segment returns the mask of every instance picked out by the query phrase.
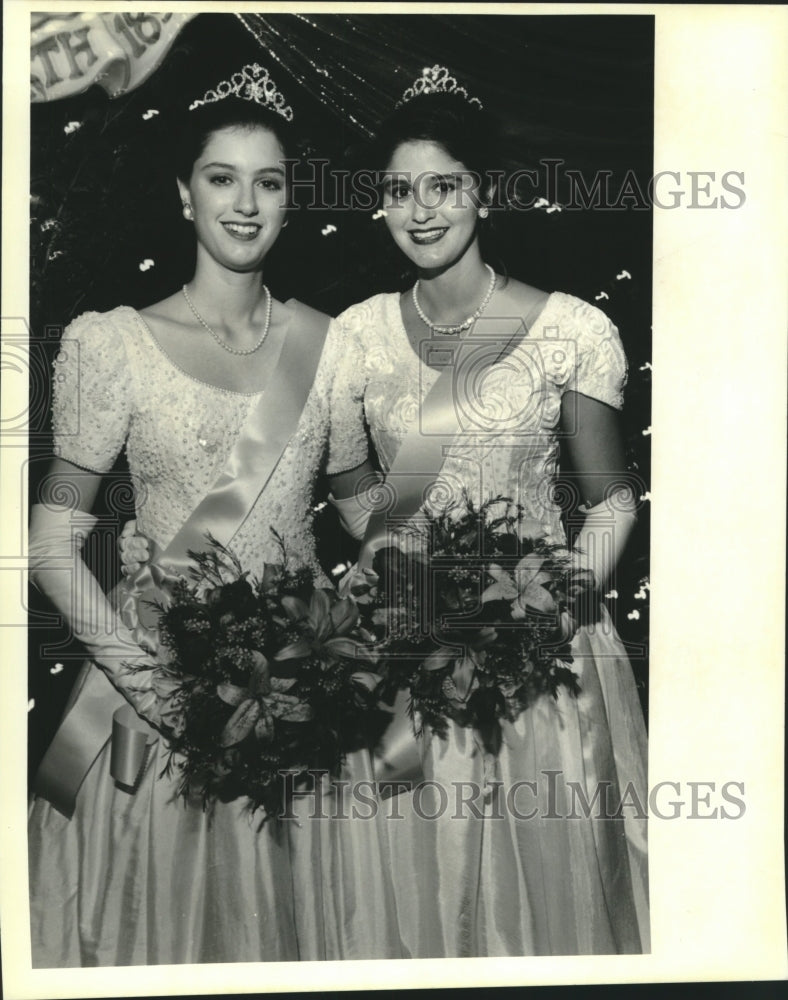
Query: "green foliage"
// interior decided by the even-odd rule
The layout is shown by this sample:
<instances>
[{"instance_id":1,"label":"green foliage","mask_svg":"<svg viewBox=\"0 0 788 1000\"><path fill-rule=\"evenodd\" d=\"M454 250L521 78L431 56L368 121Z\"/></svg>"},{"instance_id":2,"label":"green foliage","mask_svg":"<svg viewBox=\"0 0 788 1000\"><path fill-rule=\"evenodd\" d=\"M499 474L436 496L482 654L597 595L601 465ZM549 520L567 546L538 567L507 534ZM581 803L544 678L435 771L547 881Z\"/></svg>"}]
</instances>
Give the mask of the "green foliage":
<instances>
[{"instance_id":1,"label":"green foliage","mask_svg":"<svg viewBox=\"0 0 788 1000\"><path fill-rule=\"evenodd\" d=\"M180 774L180 795L201 797L204 804L247 796L252 810L263 809L266 818L281 816L286 788L282 775L316 770L337 773L345 753L366 742L366 718L372 706L368 676L370 653L358 630L359 614L352 601L315 587L309 569L289 569L283 547L281 564L267 565L261 579L250 580L233 553L209 536L209 549L192 555L191 582L182 580L171 588L168 603L160 608L159 632L166 662L159 670L159 683L166 700L165 715L170 753L168 769Z\"/></svg>"},{"instance_id":2,"label":"green foliage","mask_svg":"<svg viewBox=\"0 0 788 1000\"><path fill-rule=\"evenodd\" d=\"M477 508L468 497L439 514L424 515L417 534L405 535L399 545L377 550L373 572L352 589L360 604L364 628L376 637L382 683L380 693L385 701L400 688L410 689L412 710L439 735L445 735L449 719L479 731L487 751L495 754L500 743L500 720L512 719L541 696L557 697L560 687L575 695L578 680L571 668L570 640L580 623L581 609L592 606L583 587L585 575L574 571L568 550L538 535L527 535L524 513L507 498L498 497Z\"/></svg>"}]
</instances>

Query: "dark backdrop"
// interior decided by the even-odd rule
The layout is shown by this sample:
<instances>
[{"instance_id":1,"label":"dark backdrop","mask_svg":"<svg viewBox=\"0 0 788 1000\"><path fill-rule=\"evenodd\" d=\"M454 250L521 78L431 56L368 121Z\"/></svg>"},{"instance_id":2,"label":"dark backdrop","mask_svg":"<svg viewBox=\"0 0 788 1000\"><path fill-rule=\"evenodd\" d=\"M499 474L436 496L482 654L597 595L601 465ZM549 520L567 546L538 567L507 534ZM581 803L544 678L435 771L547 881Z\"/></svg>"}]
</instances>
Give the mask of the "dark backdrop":
<instances>
[{"instance_id":1,"label":"dark backdrop","mask_svg":"<svg viewBox=\"0 0 788 1000\"><path fill-rule=\"evenodd\" d=\"M190 234L161 148L175 113L249 61L265 64L291 104L306 139L305 154L339 163L365 139L425 66L442 63L501 120L508 168L536 168L545 183L534 194L565 205L561 212L534 208L495 214L496 256L509 273L549 290L562 289L601 306L618 326L631 365L624 418L628 466L648 484L650 404L652 216L645 198L653 162L653 20L652 16L252 15L199 15L186 25L161 67L135 91L111 101L99 86L67 100L31 106L31 330L33 357L30 496L34 495L49 449L49 362L64 325L85 310L107 310L123 303L139 308L168 295L190 277L194 257ZM371 212L296 211L266 267L266 280L277 297L293 296L333 314L377 291L407 287L405 266ZM57 722L79 664L80 650L53 620L43 599L31 592L30 695L36 702L31 714L29 765L34 770ZM648 593L640 587L648 572L648 503L621 568L611 610L629 650L643 700L647 707ZM90 555L108 586L117 574L113 537L118 524L133 514L133 501L121 456L100 505L100 526ZM588 188L599 172L608 172L608 206L570 207L564 171L579 170ZM322 560L329 566L346 556L329 508L319 513ZM558 189L549 190L543 160L557 161ZM338 231L322 235L329 222Z\"/></svg>"}]
</instances>

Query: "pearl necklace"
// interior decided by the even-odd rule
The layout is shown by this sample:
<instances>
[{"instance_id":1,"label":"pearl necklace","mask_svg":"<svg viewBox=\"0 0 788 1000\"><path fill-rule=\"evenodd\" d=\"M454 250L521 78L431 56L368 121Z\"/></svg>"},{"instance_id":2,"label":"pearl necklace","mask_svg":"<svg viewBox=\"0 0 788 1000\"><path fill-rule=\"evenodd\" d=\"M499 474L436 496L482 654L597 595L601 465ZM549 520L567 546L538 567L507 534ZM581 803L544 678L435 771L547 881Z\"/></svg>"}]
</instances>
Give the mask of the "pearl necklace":
<instances>
[{"instance_id":1,"label":"pearl necklace","mask_svg":"<svg viewBox=\"0 0 788 1000\"><path fill-rule=\"evenodd\" d=\"M189 307L196 318L218 344L229 353L240 356L245 356L254 353L261 347L269 333L272 311L272 297L267 286L262 285L267 299L266 316L262 334L257 343L250 348L245 350L233 348L211 328L199 313L192 302L188 294L186 285L183 285L182 291Z\"/></svg>"},{"instance_id":2,"label":"pearl necklace","mask_svg":"<svg viewBox=\"0 0 788 1000\"><path fill-rule=\"evenodd\" d=\"M420 282L416 281L412 290L412 298L415 309L422 322L432 331L447 336L459 334L470 328L481 315L487 306L493 294L496 285L497 277L493 268L489 264L484 264L490 274L489 286L481 303L477 310L462 323L454 326L448 326L433 323L426 315L419 304L417 293Z\"/></svg>"}]
</instances>

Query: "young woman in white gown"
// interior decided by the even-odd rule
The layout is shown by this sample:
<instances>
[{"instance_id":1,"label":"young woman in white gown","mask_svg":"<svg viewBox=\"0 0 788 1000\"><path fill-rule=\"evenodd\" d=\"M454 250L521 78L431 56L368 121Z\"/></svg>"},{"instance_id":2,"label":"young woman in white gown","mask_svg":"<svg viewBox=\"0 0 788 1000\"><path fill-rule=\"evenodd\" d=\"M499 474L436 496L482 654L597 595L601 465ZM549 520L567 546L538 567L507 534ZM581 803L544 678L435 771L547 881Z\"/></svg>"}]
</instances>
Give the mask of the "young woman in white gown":
<instances>
[{"instance_id":1,"label":"young woman in white gown","mask_svg":"<svg viewBox=\"0 0 788 1000\"><path fill-rule=\"evenodd\" d=\"M482 259L478 231L493 210L495 181L494 132L484 111L458 93L414 96L380 127L373 166L383 172L382 206L391 237L416 268L418 282L402 294L377 294L340 315L345 343L335 377L359 428L367 423L383 473L415 471L396 467L401 446L419 432L422 405L439 376L429 359L478 334L508 346L502 358L475 369L472 432L458 430L447 454L434 462L434 497L454 498L464 489L476 502L505 495L524 507L526 528L565 543L560 511L551 494L562 440L569 453L587 514L576 544L577 562L594 573L599 590L610 580L634 520L633 500L620 486L625 467L616 411L622 407L626 363L617 330L600 310L568 294L544 292L496 273ZM571 644L581 694L541 698L503 729L503 746L490 776L473 731L452 723L445 739L426 731L416 742L427 791L395 796L380 806L390 849L390 870L367 871L363 898L337 869L332 892L371 913L393 882L403 954L413 958L633 953L649 950L645 816L638 809L646 797L646 734L631 667L605 608L597 625L579 628ZM361 562L367 562L382 538L365 534L372 503L353 486L369 481L369 462L339 484L336 503L348 532L363 541ZM342 842L354 824L342 820L324 825L326 842ZM350 775L365 778L370 765L354 761ZM600 815L599 797L607 785L607 817ZM461 803L486 785L494 791ZM615 814L621 798L631 803ZM355 441L354 460L364 457ZM469 401L453 400L460 411Z\"/></svg>"},{"instance_id":2,"label":"young woman in white gown","mask_svg":"<svg viewBox=\"0 0 788 1000\"><path fill-rule=\"evenodd\" d=\"M287 220L285 184L290 112L278 92L262 89L259 67L245 69L241 87L222 100L212 91L190 113L176 144L177 176L184 217L194 228L197 244L196 273L184 289L139 312L127 306L79 317L67 328L55 366L54 434L56 453L45 489L31 512L30 576L60 611L90 655L38 778L29 820L32 955L35 968L400 956L392 900L378 890L376 904L363 912L352 903L353 868L389 870L369 822L340 843L320 847L321 826L267 823L261 830L242 800L219 804L209 812L176 796L177 776L162 775L167 747L158 737L159 710L150 669L131 673L125 665L154 666L140 614L147 592L105 596L79 552L96 519L90 513L102 477L124 446L137 490L137 523L163 556L183 565L186 540L203 539L205 529L227 540L252 575L281 556L271 528L283 535L291 563L313 566L319 584L330 586L316 560L311 514L318 470L328 468L340 490L344 471L366 455L365 434L344 402L353 396L342 363L342 328L294 300L275 301L261 280L266 257ZM111 769L113 716L125 704L126 724L142 731L152 747L134 792L117 784ZM346 894L325 894L318 863L321 854L332 871L345 868ZM330 850L349 852L330 862ZM262 450L269 465L258 469Z\"/></svg>"},{"instance_id":3,"label":"young woman in white gown","mask_svg":"<svg viewBox=\"0 0 788 1000\"><path fill-rule=\"evenodd\" d=\"M472 392L452 400L462 426L464 406L473 410L434 469L433 509L465 490L475 502L505 495L523 507L527 527L565 544L565 533L553 491L561 441L566 445L585 518L576 543L577 563L592 571L602 594L635 520L635 497L622 483L626 476L618 419L627 364L617 330L600 310L562 291L550 294L497 273L483 260L478 233L495 208L495 132L485 111L459 93L423 93L405 102L378 130L375 167L383 171L382 206L390 236L416 269L417 282L401 294L380 294L348 309L339 318L350 338L343 365L357 373L353 389L360 418L367 422L382 470L404 475L417 470L397 467L399 448L420 434L421 407L439 377L438 362L468 338L490 338L507 346L501 358L456 375L456 385L472 382ZM631 666L605 608L598 623L578 629L571 646L581 693L541 697L512 723L503 723L503 745L492 776L497 790L459 808L456 803L486 785L484 755L472 731L451 722L447 739L425 731L418 744L426 780L425 794L390 799L389 830L399 922L404 945L412 957L450 957L630 953L649 950L646 838L646 733ZM362 539L372 505L363 496L339 501L347 529ZM367 531L360 562L366 562L382 539ZM582 810L599 793L609 795L605 806ZM427 73L425 91L436 85Z\"/></svg>"}]
</instances>

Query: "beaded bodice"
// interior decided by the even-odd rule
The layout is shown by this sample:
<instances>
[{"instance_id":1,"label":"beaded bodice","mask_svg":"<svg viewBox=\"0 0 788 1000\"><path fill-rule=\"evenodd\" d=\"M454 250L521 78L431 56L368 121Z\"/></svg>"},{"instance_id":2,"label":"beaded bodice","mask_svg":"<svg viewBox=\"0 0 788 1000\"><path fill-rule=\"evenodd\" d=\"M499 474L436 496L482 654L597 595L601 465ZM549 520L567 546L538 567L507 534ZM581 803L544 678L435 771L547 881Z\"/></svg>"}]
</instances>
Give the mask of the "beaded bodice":
<instances>
[{"instance_id":1,"label":"beaded bodice","mask_svg":"<svg viewBox=\"0 0 788 1000\"><path fill-rule=\"evenodd\" d=\"M87 313L75 320L65 332L56 364L53 416L56 454L78 465L101 473L109 470L124 443L135 487L138 530L165 547L219 476L247 418L261 399L261 393L245 394L217 388L185 373L164 353L139 314L127 306L104 313ZM244 566L259 574L264 562L280 560L280 552L271 527L283 537L292 563L316 566L313 527L314 487L321 466L335 472L359 464L367 454L362 428L354 425L355 414L344 409L342 400L351 398L342 380L342 329L331 322L315 380L295 432L267 486L231 544ZM336 424L329 443L329 425L333 418Z\"/></svg>"},{"instance_id":2,"label":"beaded bodice","mask_svg":"<svg viewBox=\"0 0 788 1000\"><path fill-rule=\"evenodd\" d=\"M547 533L563 538L559 509L551 489L557 469L559 445L558 434L562 397L571 389L620 409L626 374L626 361L617 330L600 310L566 293L553 293L527 336L505 361L475 373L462 373L462 380L472 380L475 388L465 404L474 407L443 463L434 497L453 497L464 488L476 502L503 495L522 505L527 517L540 521ZM357 373L354 394L360 399L380 461L385 469L390 469L406 433L416 422L422 402L437 380L438 372L424 364L412 348L403 325L398 294L380 294L350 308L339 318L355 346Z\"/></svg>"}]
</instances>

